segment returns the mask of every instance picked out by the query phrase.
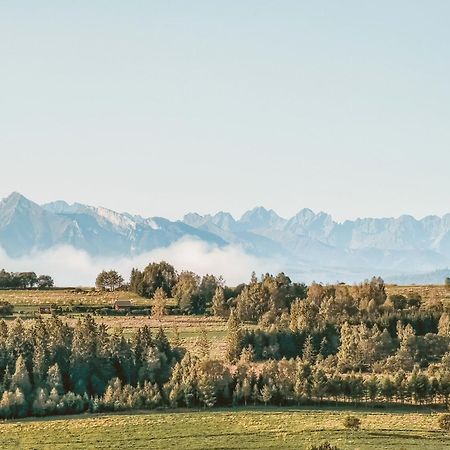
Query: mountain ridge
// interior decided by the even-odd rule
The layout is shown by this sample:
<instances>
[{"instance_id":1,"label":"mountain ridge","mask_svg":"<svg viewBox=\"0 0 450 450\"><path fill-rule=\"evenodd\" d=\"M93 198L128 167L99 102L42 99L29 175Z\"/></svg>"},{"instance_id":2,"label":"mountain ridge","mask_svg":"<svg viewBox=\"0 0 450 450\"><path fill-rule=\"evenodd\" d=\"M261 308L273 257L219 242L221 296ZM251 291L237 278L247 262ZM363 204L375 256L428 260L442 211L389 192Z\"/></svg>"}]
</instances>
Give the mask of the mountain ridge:
<instances>
[{"instance_id":1,"label":"mountain ridge","mask_svg":"<svg viewBox=\"0 0 450 450\"><path fill-rule=\"evenodd\" d=\"M417 219L409 215L402 215L396 218L361 218L340 222L334 221L331 215L322 211L316 213L308 208L304 208L290 218L283 218L273 210L258 206L246 212L238 219L223 210L213 214L188 213L180 220L173 221L160 217L144 217L79 203L70 204L60 200L40 205L26 198L17 191L0 201L0 245L10 257L18 257L26 255L33 251L45 250L61 245L68 245L85 251L92 256L126 256L140 254L162 247L166 247L183 238L196 239L219 248L229 245L235 245L251 255L269 260L276 260L283 267L301 271L308 267L314 270L339 273L396 274L408 275L435 271L450 266L450 213L443 216L430 215Z\"/></svg>"}]
</instances>

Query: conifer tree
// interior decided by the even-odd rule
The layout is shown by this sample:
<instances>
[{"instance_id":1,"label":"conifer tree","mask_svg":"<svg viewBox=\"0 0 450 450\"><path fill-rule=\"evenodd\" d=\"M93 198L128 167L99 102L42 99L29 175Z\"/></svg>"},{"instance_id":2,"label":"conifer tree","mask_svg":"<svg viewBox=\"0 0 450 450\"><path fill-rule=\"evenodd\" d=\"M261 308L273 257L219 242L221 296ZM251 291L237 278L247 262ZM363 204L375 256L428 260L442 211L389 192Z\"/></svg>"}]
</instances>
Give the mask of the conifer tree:
<instances>
[{"instance_id":1,"label":"conifer tree","mask_svg":"<svg viewBox=\"0 0 450 450\"><path fill-rule=\"evenodd\" d=\"M252 400L254 405L256 405L260 397L260 392L257 383L255 383L252 390L251 397Z\"/></svg>"},{"instance_id":2,"label":"conifer tree","mask_svg":"<svg viewBox=\"0 0 450 450\"><path fill-rule=\"evenodd\" d=\"M261 390L261 399L266 407L268 403L269 403L272 398L272 391L270 387L266 384L265 384Z\"/></svg>"},{"instance_id":3,"label":"conifer tree","mask_svg":"<svg viewBox=\"0 0 450 450\"><path fill-rule=\"evenodd\" d=\"M312 336L308 335L303 346L302 356L302 360L310 364L313 364L315 359L313 343Z\"/></svg>"},{"instance_id":4,"label":"conifer tree","mask_svg":"<svg viewBox=\"0 0 450 450\"><path fill-rule=\"evenodd\" d=\"M375 401L378 395L379 390L379 386L378 379L373 374L372 376L364 380L364 386L366 393L367 397L373 402Z\"/></svg>"},{"instance_id":5,"label":"conifer tree","mask_svg":"<svg viewBox=\"0 0 450 450\"><path fill-rule=\"evenodd\" d=\"M203 405L208 408L213 407L216 402L216 395L214 383L213 384L205 373L200 379L198 385L199 394L200 400Z\"/></svg>"},{"instance_id":6,"label":"conifer tree","mask_svg":"<svg viewBox=\"0 0 450 450\"><path fill-rule=\"evenodd\" d=\"M160 321L162 321L161 320L165 314L165 310L167 303L167 296L165 292L162 288L157 288L153 297L153 304L151 312L152 317Z\"/></svg>"},{"instance_id":7,"label":"conifer tree","mask_svg":"<svg viewBox=\"0 0 450 450\"><path fill-rule=\"evenodd\" d=\"M236 406L239 404L242 398L242 388L240 383L238 382L237 382L233 391L233 405Z\"/></svg>"},{"instance_id":8,"label":"conifer tree","mask_svg":"<svg viewBox=\"0 0 450 450\"><path fill-rule=\"evenodd\" d=\"M232 309L228 320L227 327L227 343L226 356L227 360L231 362L235 362L239 358L241 350L241 330L239 320L238 320L234 309Z\"/></svg>"},{"instance_id":9,"label":"conifer tree","mask_svg":"<svg viewBox=\"0 0 450 450\"><path fill-rule=\"evenodd\" d=\"M379 387L381 395L385 398L387 402L391 401L395 393L395 385L393 381L390 376L386 374L386 376L385 374L380 382L380 387Z\"/></svg>"},{"instance_id":10,"label":"conifer tree","mask_svg":"<svg viewBox=\"0 0 450 450\"><path fill-rule=\"evenodd\" d=\"M324 371L320 368L316 368L313 373L312 381L311 386L311 392L314 397L320 401L322 401L323 397L325 396L327 383L327 377Z\"/></svg>"},{"instance_id":11,"label":"conifer tree","mask_svg":"<svg viewBox=\"0 0 450 450\"><path fill-rule=\"evenodd\" d=\"M47 414L49 408L48 407L48 395L46 391L42 388L38 388L35 395L31 410L33 415L39 416L43 416Z\"/></svg>"},{"instance_id":12,"label":"conifer tree","mask_svg":"<svg viewBox=\"0 0 450 450\"><path fill-rule=\"evenodd\" d=\"M47 375L47 387L51 392L53 389L60 395L64 393L64 388L62 379L58 364L56 362L55 364L51 366L48 370Z\"/></svg>"},{"instance_id":13,"label":"conifer tree","mask_svg":"<svg viewBox=\"0 0 450 450\"><path fill-rule=\"evenodd\" d=\"M209 357L211 345L211 342L208 336L208 335L207 331L205 327L202 327L200 331L200 335L197 339L196 345L198 353L200 357L201 358L205 358Z\"/></svg>"},{"instance_id":14,"label":"conifer tree","mask_svg":"<svg viewBox=\"0 0 450 450\"><path fill-rule=\"evenodd\" d=\"M214 316L225 318L229 312L228 306L226 302L224 290L221 286L217 287L212 300L212 312Z\"/></svg>"},{"instance_id":15,"label":"conifer tree","mask_svg":"<svg viewBox=\"0 0 450 450\"><path fill-rule=\"evenodd\" d=\"M180 334L179 328L176 326L174 326L173 329L171 344L173 348L178 348L182 346L183 342L183 341Z\"/></svg>"},{"instance_id":16,"label":"conifer tree","mask_svg":"<svg viewBox=\"0 0 450 450\"><path fill-rule=\"evenodd\" d=\"M242 383L242 398L243 396L245 406L247 406L247 402L251 395L252 390L250 380L246 377L245 377Z\"/></svg>"},{"instance_id":17,"label":"conifer tree","mask_svg":"<svg viewBox=\"0 0 450 450\"><path fill-rule=\"evenodd\" d=\"M16 361L15 371L11 379L11 385L10 389L13 391L19 388L23 394L28 396L31 392L31 388L32 388L28 371L25 362L24 358L20 355Z\"/></svg>"}]
</instances>

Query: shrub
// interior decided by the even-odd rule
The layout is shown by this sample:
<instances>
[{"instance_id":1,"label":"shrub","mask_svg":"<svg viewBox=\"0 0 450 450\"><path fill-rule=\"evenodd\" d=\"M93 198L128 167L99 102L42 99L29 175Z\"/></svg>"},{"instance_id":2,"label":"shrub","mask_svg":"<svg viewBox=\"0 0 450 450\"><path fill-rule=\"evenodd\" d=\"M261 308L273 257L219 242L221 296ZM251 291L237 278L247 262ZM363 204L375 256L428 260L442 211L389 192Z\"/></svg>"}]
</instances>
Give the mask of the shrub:
<instances>
[{"instance_id":1,"label":"shrub","mask_svg":"<svg viewBox=\"0 0 450 450\"><path fill-rule=\"evenodd\" d=\"M326 442L316 445L312 445L310 448L310 450L339 450L339 448L338 447L333 445L328 442Z\"/></svg>"},{"instance_id":2,"label":"shrub","mask_svg":"<svg viewBox=\"0 0 450 450\"><path fill-rule=\"evenodd\" d=\"M12 306L9 302L3 301L1 301L0 304L0 316L5 316L12 315L13 313L13 304Z\"/></svg>"},{"instance_id":3,"label":"shrub","mask_svg":"<svg viewBox=\"0 0 450 450\"><path fill-rule=\"evenodd\" d=\"M345 428L353 430L359 430L359 429L361 425L361 420L356 416L350 415L346 415L344 418L343 424Z\"/></svg>"},{"instance_id":4,"label":"shrub","mask_svg":"<svg viewBox=\"0 0 450 450\"><path fill-rule=\"evenodd\" d=\"M444 413L446 414L440 414L438 418L438 424L441 429L446 431L450 431L450 414L448 413Z\"/></svg>"}]
</instances>

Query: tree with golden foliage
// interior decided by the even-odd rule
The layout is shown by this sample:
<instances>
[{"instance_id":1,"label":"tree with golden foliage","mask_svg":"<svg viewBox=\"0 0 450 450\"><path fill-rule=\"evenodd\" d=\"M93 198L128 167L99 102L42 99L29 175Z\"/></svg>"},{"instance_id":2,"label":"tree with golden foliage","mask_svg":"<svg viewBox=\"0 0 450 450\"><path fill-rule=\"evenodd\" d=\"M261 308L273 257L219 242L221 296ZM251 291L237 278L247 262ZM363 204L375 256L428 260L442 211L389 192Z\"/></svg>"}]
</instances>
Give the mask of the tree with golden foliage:
<instances>
[{"instance_id":1,"label":"tree with golden foliage","mask_svg":"<svg viewBox=\"0 0 450 450\"><path fill-rule=\"evenodd\" d=\"M152 317L157 319L160 321L165 314L165 310L167 303L167 296L165 292L162 288L157 288L153 297L153 305L151 313Z\"/></svg>"}]
</instances>

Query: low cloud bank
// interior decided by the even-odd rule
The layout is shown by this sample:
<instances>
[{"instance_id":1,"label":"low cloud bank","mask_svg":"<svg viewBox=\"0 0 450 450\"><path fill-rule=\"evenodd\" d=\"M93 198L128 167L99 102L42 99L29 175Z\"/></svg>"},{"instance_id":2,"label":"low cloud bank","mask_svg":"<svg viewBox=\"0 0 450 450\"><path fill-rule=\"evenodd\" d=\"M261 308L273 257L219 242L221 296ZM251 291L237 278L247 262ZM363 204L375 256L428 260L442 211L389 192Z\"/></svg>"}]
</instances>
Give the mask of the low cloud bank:
<instances>
[{"instance_id":1,"label":"low cloud bank","mask_svg":"<svg viewBox=\"0 0 450 450\"><path fill-rule=\"evenodd\" d=\"M178 271L185 270L190 270L200 275L208 273L216 275L222 275L228 284L233 285L249 280L252 270L258 274L269 272L273 273L280 270L280 264L276 261L257 258L246 253L242 248L234 246L218 247L200 241L188 239L181 239L168 247L160 248L135 256L110 258L92 257L84 251L68 246L62 246L43 251L37 251L21 258L11 258L0 247L0 268L4 268L8 271L33 271L39 274L48 274L53 277L57 286L94 286L96 276L102 269L116 269L127 281L133 267L143 268L149 263L164 260L172 264Z\"/></svg>"}]
</instances>

